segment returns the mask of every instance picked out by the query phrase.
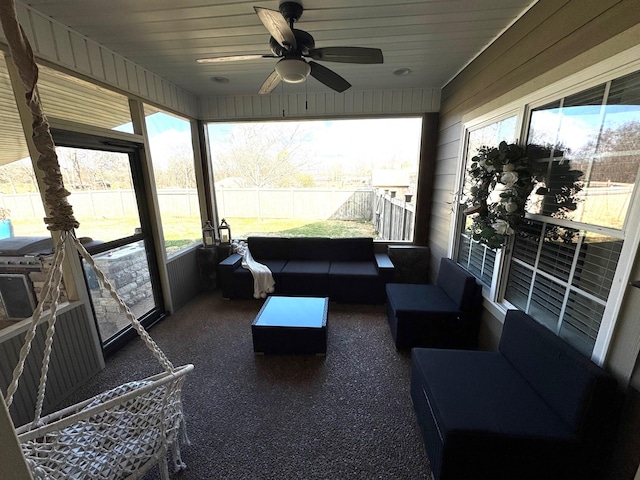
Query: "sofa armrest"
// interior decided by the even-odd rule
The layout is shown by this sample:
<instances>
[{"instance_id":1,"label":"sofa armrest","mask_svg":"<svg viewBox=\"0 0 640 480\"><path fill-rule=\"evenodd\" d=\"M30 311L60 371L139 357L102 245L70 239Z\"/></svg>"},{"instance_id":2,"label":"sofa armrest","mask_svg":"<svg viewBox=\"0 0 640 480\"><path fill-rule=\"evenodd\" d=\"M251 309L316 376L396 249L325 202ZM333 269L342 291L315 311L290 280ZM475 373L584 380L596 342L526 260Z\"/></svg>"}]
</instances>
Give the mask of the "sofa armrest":
<instances>
[{"instance_id":1,"label":"sofa armrest","mask_svg":"<svg viewBox=\"0 0 640 480\"><path fill-rule=\"evenodd\" d=\"M219 262L218 267L219 283L222 288L222 296L225 298L234 298L238 296L237 291L236 283L234 280L234 271L241 267L242 255L233 252L230 256Z\"/></svg>"},{"instance_id":2,"label":"sofa armrest","mask_svg":"<svg viewBox=\"0 0 640 480\"><path fill-rule=\"evenodd\" d=\"M393 263L389 257L386 253L375 253L374 255L376 267L384 283L389 283L393 281L394 277L395 268Z\"/></svg>"},{"instance_id":3,"label":"sofa armrest","mask_svg":"<svg viewBox=\"0 0 640 480\"><path fill-rule=\"evenodd\" d=\"M233 253L225 259L218 263L220 271L227 270L233 270L239 266L242 260L242 256L237 253Z\"/></svg>"}]
</instances>

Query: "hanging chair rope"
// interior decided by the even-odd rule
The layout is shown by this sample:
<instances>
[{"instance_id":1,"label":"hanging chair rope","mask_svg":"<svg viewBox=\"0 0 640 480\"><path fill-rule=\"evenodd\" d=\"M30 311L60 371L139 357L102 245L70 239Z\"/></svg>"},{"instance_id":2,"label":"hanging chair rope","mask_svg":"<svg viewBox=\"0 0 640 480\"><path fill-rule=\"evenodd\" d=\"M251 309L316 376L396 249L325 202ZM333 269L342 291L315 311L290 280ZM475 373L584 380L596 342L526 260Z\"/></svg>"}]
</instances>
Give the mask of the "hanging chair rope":
<instances>
[{"instance_id":1,"label":"hanging chair rope","mask_svg":"<svg viewBox=\"0 0 640 480\"><path fill-rule=\"evenodd\" d=\"M36 166L45 173L43 179L46 186L44 193L44 200L48 216L44 219L48 229L53 231L70 230L80 225L74 217L72 207L66 200L70 193L65 189L55 149L55 145L51 136L47 119L42 109L37 87L38 75L38 68L35 62L33 52L24 31L18 21L14 1L0 1L0 19L9 46L9 50L17 69L25 90L25 99L32 116L33 142L39 154Z\"/></svg>"},{"instance_id":2,"label":"hanging chair rope","mask_svg":"<svg viewBox=\"0 0 640 480\"><path fill-rule=\"evenodd\" d=\"M50 315L48 321L48 325L45 342L45 348L43 354L43 361L41 367L40 379L34 417L33 424L35 425L39 422L42 412L46 389L50 361L53 344L58 304L60 296L60 288L62 280L62 267L65 257L64 236L61 236L59 251L57 262L51 269L55 271L52 276L52 280L54 287L49 289L49 298L45 298L42 303L50 300Z\"/></svg>"},{"instance_id":3,"label":"hanging chair rope","mask_svg":"<svg viewBox=\"0 0 640 480\"><path fill-rule=\"evenodd\" d=\"M168 480L167 452L171 449L176 471L186 467L181 458L178 434L182 430L183 441L188 443L180 394L185 374L193 370L193 364L175 368L134 315L76 236L74 231L79 225L67 200L69 193L65 188L48 122L42 110L37 88L38 70L28 39L18 22L13 0L0 0L0 20L14 61L25 89L26 102L32 115L33 142L39 154L37 162L46 186L43 195L47 216L44 220L52 234L55 246L51 267L46 277L41 297L32 317L6 396L6 405L11 406L46 304L50 312L46 334L33 422L16 429L23 453L34 479L92 478L103 479L140 478L151 466L159 464L162 480ZM166 372L141 381L129 382L88 400L41 418L53 345L66 249L72 246L93 269L101 285L117 303L146 346Z\"/></svg>"},{"instance_id":4,"label":"hanging chair rope","mask_svg":"<svg viewBox=\"0 0 640 480\"><path fill-rule=\"evenodd\" d=\"M24 31L18 21L14 1L0 1L0 19L9 47L10 52L24 86L26 103L32 115L33 141L39 154L37 165L43 172L46 186L44 194L44 204L49 214L44 220L49 230L60 233L56 238L53 265L46 279L42 297L34 313L21 350L18 364L14 370L13 379L7 390L6 399L7 406L11 405L15 393L41 317L45 303L50 303L50 312L36 406L34 424L39 421L42 410L53 340L62 276L62 266L65 255L65 246L70 235L76 249L84 259L94 270L101 284L118 304L133 327L166 372L173 373L175 368L120 297L112 283L108 280L73 232L79 225L74 216L72 208L67 199L70 193L65 189L53 140L47 119L42 109L37 88L38 70L32 50Z\"/></svg>"},{"instance_id":5,"label":"hanging chair rope","mask_svg":"<svg viewBox=\"0 0 640 480\"><path fill-rule=\"evenodd\" d=\"M94 270L102 286L109 292L111 297L117 302L132 326L136 331L147 347L162 366L168 372L173 373L176 369L137 319L133 313L118 294L115 288L109 279L104 274L96 264L91 256L76 236L72 234L75 247L82 257Z\"/></svg>"},{"instance_id":6,"label":"hanging chair rope","mask_svg":"<svg viewBox=\"0 0 640 480\"><path fill-rule=\"evenodd\" d=\"M23 372L26 359L30 353L31 347L43 310L45 303L51 295L51 290L59 287L61 279L61 267L64 256L64 249L57 249L54 253L52 266L47 275L45 282L41 300L38 304L32 316L32 320L26 333L24 342L19 354L19 360L13 372L13 379L7 390L5 401L8 408L12 405L14 395L18 387L19 380Z\"/></svg>"}]
</instances>

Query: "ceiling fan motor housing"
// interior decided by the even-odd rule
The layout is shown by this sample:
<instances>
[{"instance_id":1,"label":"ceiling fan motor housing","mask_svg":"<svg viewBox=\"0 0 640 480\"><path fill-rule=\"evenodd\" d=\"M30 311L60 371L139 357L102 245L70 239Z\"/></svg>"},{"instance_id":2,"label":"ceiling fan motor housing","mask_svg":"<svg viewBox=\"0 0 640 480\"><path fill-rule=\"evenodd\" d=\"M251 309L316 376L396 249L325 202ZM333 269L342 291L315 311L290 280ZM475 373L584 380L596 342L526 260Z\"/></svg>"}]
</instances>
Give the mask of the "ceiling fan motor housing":
<instances>
[{"instance_id":1,"label":"ceiling fan motor housing","mask_svg":"<svg viewBox=\"0 0 640 480\"><path fill-rule=\"evenodd\" d=\"M315 48L315 42L313 37L306 31L296 29L292 29L296 40L297 48L295 51L300 53L302 55L308 55L310 50ZM281 45L272 37L270 37L270 50L277 56L284 56L288 53L293 53Z\"/></svg>"}]
</instances>

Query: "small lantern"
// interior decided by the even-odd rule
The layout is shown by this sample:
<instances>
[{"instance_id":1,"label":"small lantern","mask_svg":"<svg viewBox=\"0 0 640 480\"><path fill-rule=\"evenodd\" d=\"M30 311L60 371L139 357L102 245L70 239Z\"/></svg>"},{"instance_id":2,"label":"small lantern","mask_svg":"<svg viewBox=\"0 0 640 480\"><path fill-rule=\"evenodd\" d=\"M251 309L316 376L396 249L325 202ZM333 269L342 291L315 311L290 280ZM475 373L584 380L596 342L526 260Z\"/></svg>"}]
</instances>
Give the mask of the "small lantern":
<instances>
[{"instance_id":1,"label":"small lantern","mask_svg":"<svg viewBox=\"0 0 640 480\"><path fill-rule=\"evenodd\" d=\"M203 235L203 243L205 247L213 247L215 239L215 232L211 222L207 220L204 227L202 231Z\"/></svg>"},{"instance_id":2,"label":"small lantern","mask_svg":"<svg viewBox=\"0 0 640 480\"><path fill-rule=\"evenodd\" d=\"M225 219L223 218L220 223L218 230L221 245L229 245L231 242L231 234L230 227L227 223Z\"/></svg>"}]
</instances>

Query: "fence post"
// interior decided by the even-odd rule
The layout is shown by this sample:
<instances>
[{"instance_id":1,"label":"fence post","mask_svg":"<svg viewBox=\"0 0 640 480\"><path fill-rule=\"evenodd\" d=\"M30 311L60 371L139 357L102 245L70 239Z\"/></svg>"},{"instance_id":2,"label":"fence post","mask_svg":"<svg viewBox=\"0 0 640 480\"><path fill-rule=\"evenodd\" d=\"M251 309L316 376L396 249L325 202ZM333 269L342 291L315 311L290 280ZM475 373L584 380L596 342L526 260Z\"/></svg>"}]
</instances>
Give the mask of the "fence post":
<instances>
[{"instance_id":1,"label":"fence post","mask_svg":"<svg viewBox=\"0 0 640 480\"><path fill-rule=\"evenodd\" d=\"M401 240L406 240L406 223L407 211L406 206L407 202L406 201L406 196L405 199L403 203L402 217L401 232Z\"/></svg>"}]
</instances>

